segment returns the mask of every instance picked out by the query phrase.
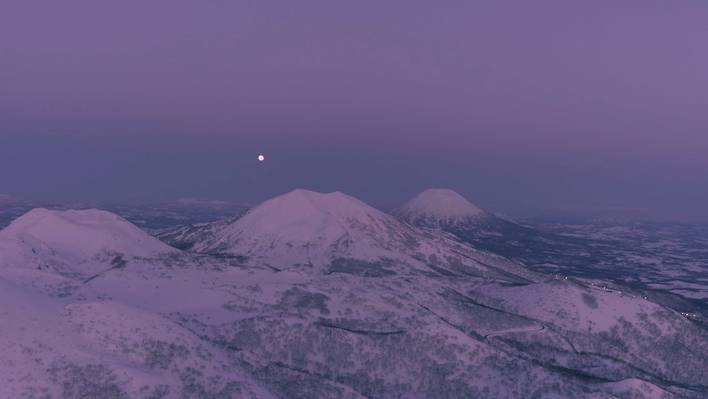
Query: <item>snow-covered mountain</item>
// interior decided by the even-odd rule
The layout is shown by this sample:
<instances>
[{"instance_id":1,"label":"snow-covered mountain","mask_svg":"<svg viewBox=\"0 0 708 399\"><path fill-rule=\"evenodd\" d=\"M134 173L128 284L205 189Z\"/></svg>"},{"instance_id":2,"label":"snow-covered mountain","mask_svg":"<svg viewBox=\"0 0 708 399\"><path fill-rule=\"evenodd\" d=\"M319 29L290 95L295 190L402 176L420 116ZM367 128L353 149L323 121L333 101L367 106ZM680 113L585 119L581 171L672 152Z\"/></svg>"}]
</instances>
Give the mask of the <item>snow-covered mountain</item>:
<instances>
[{"instance_id":1,"label":"snow-covered mountain","mask_svg":"<svg viewBox=\"0 0 708 399\"><path fill-rule=\"evenodd\" d=\"M418 227L440 230L449 233L479 249L496 253L526 264L539 264L545 262L559 251L578 252L585 244L580 240L566 237L540 230L482 210L454 191L447 189L427 189L391 213L400 220Z\"/></svg>"},{"instance_id":2,"label":"snow-covered mountain","mask_svg":"<svg viewBox=\"0 0 708 399\"><path fill-rule=\"evenodd\" d=\"M51 210L100 209L119 215L140 228L152 234L161 232L181 226L215 221L241 213L249 207L243 204L214 200L186 198L168 201L140 203L130 202L83 202L77 203L38 201L7 196L0 196L0 229L8 226L10 222L35 208L43 208Z\"/></svg>"},{"instance_id":3,"label":"snow-covered mountain","mask_svg":"<svg viewBox=\"0 0 708 399\"><path fill-rule=\"evenodd\" d=\"M36 208L21 216L0 232L0 267L34 267L40 269L51 269L63 274L93 274L111 263L115 266L121 266L134 259L147 258L155 258L178 251L144 232L124 219L112 213L95 209L59 211Z\"/></svg>"},{"instance_id":4,"label":"snow-covered mountain","mask_svg":"<svg viewBox=\"0 0 708 399\"><path fill-rule=\"evenodd\" d=\"M401 220L418 227L446 232L479 249L495 253L524 264L534 271L587 278L602 278L631 285L637 289L648 288L644 294L688 313L708 314L708 308L700 309L707 301L705 284L696 283L705 272L706 232L704 227L661 224L568 224L558 223L530 226L500 215L482 211L454 191L443 189L431 189L423 192L392 213ZM703 305L683 300L679 297L701 299ZM666 295L651 288L661 288L680 296ZM467 211L449 212L447 208Z\"/></svg>"},{"instance_id":5,"label":"snow-covered mountain","mask_svg":"<svg viewBox=\"0 0 708 399\"><path fill-rule=\"evenodd\" d=\"M470 275L503 278L518 282L530 279L528 271L500 257L476 251L442 235L432 235L400 222L393 217L370 206L355 198L339 192L321 193L298 189L264 202L231 223L221 227L203 242L195 243L191 249L196 252L234 256L253 264L279 270L296 270L303 272L333 273L338 272L360 275L384 275L396 273L420 273L454 275Z\"/></svg>"},{"instance_id":6,"label":"snow-covered mountain","mask_svg":"<svg viewBox=\"0 0 708 399\"><path fill-rule=\"evenodd\" d=\"M428 189L418 194L395 211L394 214L401 219L413 224L425 225L429 227L469 222L474 222L491 215L475 205L453 190L447 189L433 188L435 189Z\"/></svg>"},{"instance_id":7,"label":"snow-covered mountain","mask_svg":"<svg viewBox=\"0 0 708 399\"><path fill-rule=\"evenodd\" d=\"M706 326L627 288L603 282L559 278L532 272L502 257L476 250L439 230L417 229L342 193L324 194L298 190L268 201L224 225L207 240L196 244L201 256L173 250L152 239L114 215L92 211L78 217L74 212L22 218L1 233L0 258L14 248L43 249L34 257L17 257L0 271L0 397L51 398L97 397L108 398L487 398L604 398L701 398L708 394L708 333ZM37 263L53 257L76 260L65 267L94 263L105 250L123 253L129 264L91 279L56 268L37 268Z\"/></svg>"}]
</instances>

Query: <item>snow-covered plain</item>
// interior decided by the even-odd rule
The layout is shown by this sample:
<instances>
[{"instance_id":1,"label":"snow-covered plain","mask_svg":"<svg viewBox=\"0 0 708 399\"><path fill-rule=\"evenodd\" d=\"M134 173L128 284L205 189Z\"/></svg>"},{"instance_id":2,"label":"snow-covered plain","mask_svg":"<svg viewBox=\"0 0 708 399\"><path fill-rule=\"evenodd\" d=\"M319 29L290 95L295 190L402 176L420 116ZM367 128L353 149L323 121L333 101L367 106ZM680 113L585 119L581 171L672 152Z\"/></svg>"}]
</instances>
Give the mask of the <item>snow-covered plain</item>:
<instances>
[{"instance_id":1,"label":"snow-covered plain","mask_svg":"<svg viewBox=\"0 0 708 399\"><path fill-rule=\"evenodd\" d=\"M342 193L324 194L298 190L262 203L243 216L209 227L209 234L192 236L191 253L166 246L115 215L99 211L64 212L36 210L19 218L0 234L0 397L14 398L500 398L582 398L705 397L708 393L708 332L704 326L625 287L537 273L500 256L475 249L444 232L415 228Z\"/></svg>"},{"instance_id":2,"label":"snow-covered plain","mask_svg":"<svg viewBox=\"0 0 708 399\"><path fill-rule=\"evenodd\" d=\"M575 263L568 261L563 265L539 265L538 270L549 272L563 271L579 276L597 276L630 285L644 287L662 292L667 291L685 298L694 300L708 309L708 227L702 225L634 223L630 224L621 224L604 222L587 224L548 224L541 227L558 235L581 239L586 245L587 256L593 268L583 267L582 262ZM558 259L572 259L576 252L570 251Z\"/></svg>"}]
</instances>

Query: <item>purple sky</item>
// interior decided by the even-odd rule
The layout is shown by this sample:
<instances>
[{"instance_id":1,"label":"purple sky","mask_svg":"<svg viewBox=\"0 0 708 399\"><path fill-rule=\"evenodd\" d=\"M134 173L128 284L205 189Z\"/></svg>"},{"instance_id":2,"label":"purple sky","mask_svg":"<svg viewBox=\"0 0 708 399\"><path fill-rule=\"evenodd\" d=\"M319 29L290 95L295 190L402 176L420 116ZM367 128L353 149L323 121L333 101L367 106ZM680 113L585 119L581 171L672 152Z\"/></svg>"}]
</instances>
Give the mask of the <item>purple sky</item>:
<instances>
[{"instance_id":1,"label":"purple sky","mask_svg":"<svg viewBox=\"0 0 708 399\"><path fill-rule=\"evenodd\" d=\"M189 196L255 201L297 187L348 192L386 209L427 186L453 187L485 208L519 214L540 210L597 209L639 209L660 217L708 220L708 5L705 1L389 1L324 1L126 0L117 2L6 0L0 1L0 193L50 199L162 199ZM258 151L269 156L263 165L256 162Z\"/></svg>"}]
</instances>

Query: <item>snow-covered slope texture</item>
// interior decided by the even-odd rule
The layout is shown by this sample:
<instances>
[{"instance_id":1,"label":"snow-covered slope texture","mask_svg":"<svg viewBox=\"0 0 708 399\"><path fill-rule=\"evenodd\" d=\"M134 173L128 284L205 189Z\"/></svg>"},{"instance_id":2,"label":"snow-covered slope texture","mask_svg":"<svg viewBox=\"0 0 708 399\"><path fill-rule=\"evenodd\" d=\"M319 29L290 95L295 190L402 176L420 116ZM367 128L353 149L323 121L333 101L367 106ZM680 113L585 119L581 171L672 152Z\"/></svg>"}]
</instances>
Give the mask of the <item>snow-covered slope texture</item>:
<instances>
[{"instance_id":1,"label":"snow-covered slope texture","mask_svg":"<svg viewBox=\"0 0 708 399\"><path fill-rule=\"evenodd\" d=\"M16 276L1 270L0 287L0 397L57 398L90 397L144 398L216 398L265 397L298 398L461 398L479 397L624 398L649 397L702 398L708 391L705 381L708 335L704 329L676 313L630 294L594 289L572 281L552 279L538 283L513 285L462 278L390 275L367 279L340 273L307 276L294 272L277 272L233 267L226 269L180 268L166 269L156 264L152 274L112 273L58 297L47 296ZM49 274L30 269L38 280Z\"/></svg>"},{"instance_id":2,"label":"snow-covered slope texture","mask_svg":"<svg viewBox=\"0 0 708 399\"><path fill-rule=\"evenodd\" d=\"M334 205L325 207L317 201L331 201L328 194L312 195L321 230L349 232L353 247L362 251L373 246L370 235L387 245L381 250L396 259L380 270L381 261L367 269L359 262L323 266L322 272L304 274L302 265L280 270L245 264L222 257L173 255L168 263L151 257L88 280L76 280L32 265L0 268L0 398L268 398L494 398L626 398L649 397L704 398L708 393L708 333L703 325L629 291L610 285L590 285L585 281L529 274L521 278L509 271L524 270L502 258L472 250L460 242L404 225L364 205L352 210L351 200L344 197L345 211ZM394 228L394 236L404 230L421 242L412 248L431 248L457 261L431 261L392 238L385 242L377 223ZM309 218L299 221L303 236L318 244ZM294 224L282 229L291 240L297 229L293 214L278 215ZM351 231L351 217L358 223L368 216L377 220ZM81 241L66 243L66 252L83 250ZM280 250L288 245L277 240L273 248ZM269 259L267 251L258 253L257 260Z\"/></svg>"},{"instance_id":3,"label":"snow-covered slope texture","mask_svg":"<svg viewBox=\"0 0 708 399\"><path fill-rule=\"evenodd\" d=\"M642 390L674 393L659 397L700 397L708 392L705 381L708 349L708 335L705 330L674 312L630 295L589 289L570 281L551 281L520 286L501 284L478 285L471 281L419 276L404 278L396 276L367 279L330 275L296 286L281 286L274 302L269 290L250 296L248 290L240 290L243 297L253 299L254 303L232 306L235 312L258 308L253 317L211 327L227 344L240 349L250 364L295 397L308 397L303 392L352 389L362 397L418 397L441 398L493 397L609 397L625 388L620 398L643 397ZM635 387L622 383L633 379L645 381ZM496 295L505 291L510 294L509 300Z\"/></svg>"},{"instance_id":4,"label":"snow-covered slope texture","mask_svg":"<svg viewBox=\"0 0 708 399\"><path fill-rule=\"evenodd\" d=\"M400 222L393 217L369 206L359 200L339 192L325 194L303 190L295 190L260 204L232 223L222 228L208 240L193 245L192 250L205 253L224 254L241 258L253 265L265 266L277 270L294 269L330 273L338 272L368 276L377 276L398 273L425 273L505 279L511 281L526 281L531 277L527 270L498 256L477 251L449 237L429 233Z\"/></svg>"},{"instance_id":5,"label":"snow-covered slope texture","mask_svg":"<svg viewBox=\"0 0 708 399\"><path fill-rule=\"evenodd\" d=\"M276 398L271 393L231 360L228 354L195 336L189 331L153 312L145 311L113 301L58 300L0 277L0 314L2 318L0 329L0 398L44 398L194 398Z\"/></svg>"},{"instance_id":6,"label":"snow-covered slope texture","mask_svg":"<svg viewBox=\"0 0 708 399\"><path fill-rule=\"evenodd\" d=\"M156 239L115 214L95 209L81 210L55 211L37 208L21 216L0 232L0 267L34 267L40 269L50 269L62 274L73 275L84 275L96 272L97 268L104 268L106 263L119 267L132 259L155 258L178 251Z\"/></svg>"}]
</instances>

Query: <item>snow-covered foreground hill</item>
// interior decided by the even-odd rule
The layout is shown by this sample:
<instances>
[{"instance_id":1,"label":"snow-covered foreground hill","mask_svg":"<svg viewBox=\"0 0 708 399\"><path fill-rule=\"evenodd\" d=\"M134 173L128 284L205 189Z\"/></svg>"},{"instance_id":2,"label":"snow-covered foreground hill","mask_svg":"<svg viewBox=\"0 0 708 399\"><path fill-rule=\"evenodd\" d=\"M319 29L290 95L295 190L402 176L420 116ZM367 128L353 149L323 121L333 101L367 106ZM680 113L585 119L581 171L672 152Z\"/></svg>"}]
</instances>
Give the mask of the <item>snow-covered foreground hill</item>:
<instances>
[{"instance_id":1,"label":"snow-covered foreground hill","mask_svg":"<svg viewBox=\"0 0 708 399\"><path fill-rule=\"evenodd\" d=\"M212 255L188 253L167 247L112 215L94 211L56 213L40 210L23 216L0 234L0 398L75 398L526 398L705 397L708 393L708 331L677 312L612 285L599 289L580 280L560 279L533 272L496 255L478 251L446 235L410 227L342 193L320 194L300 190L263 203L241 218L225 224L194 248Z\"/></svg>"}]
</instances>

